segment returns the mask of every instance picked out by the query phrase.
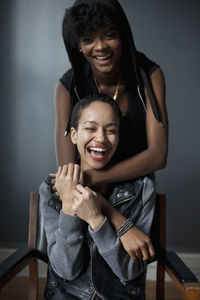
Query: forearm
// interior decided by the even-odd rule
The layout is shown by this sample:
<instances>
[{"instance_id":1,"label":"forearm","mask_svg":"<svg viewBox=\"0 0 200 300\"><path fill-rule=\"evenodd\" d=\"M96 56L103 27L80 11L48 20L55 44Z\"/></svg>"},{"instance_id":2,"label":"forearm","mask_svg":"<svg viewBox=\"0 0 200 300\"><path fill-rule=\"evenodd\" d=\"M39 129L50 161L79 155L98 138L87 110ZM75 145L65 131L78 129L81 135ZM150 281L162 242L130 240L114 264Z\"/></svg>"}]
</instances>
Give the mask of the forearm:
<instances>
[{"instance_id":1,"label":"forearm","mask_svg":"<svg viewBox=\"0 0 200 300\"><path fill-rule=\"evenodd\" d=\"M117 277L121 279L126 281L131 280L138 276L144 269L147 263L138 260L134 262L129 255L124 249L120 240L116 235L107 218L106 218L100 227L96 231L92 231L90 227L89 230L93 240L97 247L99 252L108 264Z\"/></svg>"},{"instance_id":2,"label":"forearm","mask_svg":"<svg viewBox=\"0 0 200 300\"><path fill-rule=\"evenodd\" d=\"M92 184L96 184L102 182L107 183L123 181L130 180L142 176L149 174L159 169L164 168L166 164L167 154L167 150L163 150L161 149L157 150L153 149L148 149L128 159L111 166L108 168L102 170L98 170L93 171L91 176Z\"/></svg>"},{"instance_id":3,"label":"forearm","mask_svg":"<svg viewBox=\"0 0 200 300\"><path fill-rule=\"evenodd\" d=\"M77 158L77 156L76 147L72 144L70 135L69 131L67 136L64 136L66 128L66 126L69 120L70 110L70 95L66 88L59 82L58 82L55 88L54 94L55 114L55 145L57 164L58 166L62 166L71 162L75 163Z\"/></svg>"},{"instance_id":4,"label":"forearm","mask_svg":"<svg viewBox=\"0 0 200 300\"><path fill-rule=\"evenodd\" d=\"M57 166L62 166L69 163L76 163L77 159L77 153L75 145L72 144L70 135L69 133L67 137L64 136L64 130L60 131L60 127L62 126L56 125L55 134L55 146L56 154Z\"/></svg>"},{"instance_id":5,"label":"forearm","mask_svg":"<svg viewBox=\"0 0 200 300\"><path fill-rule=\"evenodd\" d=\"M83 227L85 223L77 217L65 215L61 210L60 214L55 208L54 210L54 205L49 205L49 199L51 199L51 195L49 191L45 182L43 182L39 189L41 205L41 212L43 217L44 223L44 227L47 240L47 251L49 259L55 272L60 276L66 279L71 280L77 277L80 273L84 265L84 242Z\"/></svg>"},{"instance_id":6,"label":"forearm","mask_svg":"<svg viewBox=\"0 0 200 300\"><path fill-rule=\"evenodd\" d=\"M99 199L101 202L102 209L103 213L109 220L115 230L117 230L126 220L126 218L116 209L111 205L109 203L103 196L99 195Z\"/></svg>"},{"instance_id":7,"label":"forearm","mask_svg":"<svg viewBox=\"0 0 200 300\"><path fill-rule=\"evenodd\" d=\"M84 250L84 236L82 230L83 226L83 222L77 217L66 215L61 212L59 217L58 228L53 236L47 233L48 247L48 256L54 270L57 274L63 278L68 280L72 280L78 277L84 266L85 251Z\"/></svg>"}]
</instances>

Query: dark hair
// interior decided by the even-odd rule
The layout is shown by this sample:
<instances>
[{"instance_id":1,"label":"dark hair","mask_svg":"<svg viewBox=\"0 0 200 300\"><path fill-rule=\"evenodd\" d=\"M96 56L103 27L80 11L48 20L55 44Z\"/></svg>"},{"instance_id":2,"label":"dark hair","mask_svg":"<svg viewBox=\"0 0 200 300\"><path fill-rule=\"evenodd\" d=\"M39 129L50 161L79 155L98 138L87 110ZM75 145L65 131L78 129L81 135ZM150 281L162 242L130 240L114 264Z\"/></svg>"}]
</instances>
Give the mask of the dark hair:
<instances>
[{"instance_id":1,"label":"dark hair","mask_svg":"<svg viewBox=\"0 0 200 300\"><path fill-rule=\"evenodd\" d=\"M85 4L81 4L73 6L69 9L65 10L62 27L62 32L64 41L68 41L71 47L78 48L78 46L80 39L86 32L89 33L96 31L99 27L112 24L120 31L120 28L118 28L118 23L112 11L111 7L102 2L91 2L92 3Z\"/></svg>"},{"instance_id":2,"label":"dark hair","mask_svg":"<svg viewBox=\"0 0 200 300\"><path fill-rule=\"evenodd\" d=\"M97 101L109 104L113 109L114 113L115 112L119 119L120 122L121 118L121 112L118 105L114 99L104 94L93 94L95 95L90 95L82 99L76 103L72 111L70 123L70 128L73 127L77 130L78 126L78 122L81 116L82 111L88 106L92 103Z\"/></svg>"}]
</instances>

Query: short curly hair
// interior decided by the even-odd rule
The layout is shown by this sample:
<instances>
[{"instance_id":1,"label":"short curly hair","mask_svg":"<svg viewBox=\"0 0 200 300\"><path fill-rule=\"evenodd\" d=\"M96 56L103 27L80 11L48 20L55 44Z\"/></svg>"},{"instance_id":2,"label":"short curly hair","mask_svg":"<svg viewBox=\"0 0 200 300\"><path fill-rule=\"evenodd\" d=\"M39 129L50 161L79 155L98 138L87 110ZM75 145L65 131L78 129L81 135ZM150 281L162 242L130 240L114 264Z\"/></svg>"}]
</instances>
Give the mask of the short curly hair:
<instances>
[{"instance_id":1,"label":"short curly hair","mask_svg":"<svg viewBox=\"0 0 200 300\"><path fill-rule=\"evenodd\" d=\"M78 127L78 123L81 116L82 111L88 106L92 103L96 101L106 103L110 105L113 109L113 110L116 114L120 123L121 117L121 112L119 107L117 103L114 99L107 95L103 94L93 94L79 100L75 105L72 111L70 122L70 128L72 127L76 129L77 131Z\"/></svg>"},{"instance_id":2,"label":"short curly hair","mask_svg":"<svg viewBox=\"0 0 200 300\"><path fill-rule=\"evenodd\" d=\"M98 3L94 1L94 4L93 2L86 4L81 4L77 5L65 10L62 26L62 32L64 41L68 41L71 47L78 48L79 43L80 39L84 34L86 32L94 32L100 27L104 25L108 25L113 24L120 31L117 25L117 20L112 11L110 7L104 3Z\"/></svg>"}]
</instances>

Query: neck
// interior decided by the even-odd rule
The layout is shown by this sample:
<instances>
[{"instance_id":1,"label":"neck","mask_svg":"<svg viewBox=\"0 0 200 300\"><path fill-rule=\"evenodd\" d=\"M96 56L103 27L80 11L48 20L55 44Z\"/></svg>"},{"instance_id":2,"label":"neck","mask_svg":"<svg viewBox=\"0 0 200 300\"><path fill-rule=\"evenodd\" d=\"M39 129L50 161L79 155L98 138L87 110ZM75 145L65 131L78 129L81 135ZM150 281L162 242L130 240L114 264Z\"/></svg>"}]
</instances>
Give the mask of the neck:
<instances>
[{"instance_id":1,"label":"neck","mask_svg":"<svg viewBox=\"0 0 200 300\"><path fill-rule=\"evenodd\" d=\"M116 86L118 83L119 79L121 75L121 73L120 69L119 69L114 72L110 73L103 73L92 69L92 70L94 77L98 84L98 86Z\"/></svg>"}]
</instances>

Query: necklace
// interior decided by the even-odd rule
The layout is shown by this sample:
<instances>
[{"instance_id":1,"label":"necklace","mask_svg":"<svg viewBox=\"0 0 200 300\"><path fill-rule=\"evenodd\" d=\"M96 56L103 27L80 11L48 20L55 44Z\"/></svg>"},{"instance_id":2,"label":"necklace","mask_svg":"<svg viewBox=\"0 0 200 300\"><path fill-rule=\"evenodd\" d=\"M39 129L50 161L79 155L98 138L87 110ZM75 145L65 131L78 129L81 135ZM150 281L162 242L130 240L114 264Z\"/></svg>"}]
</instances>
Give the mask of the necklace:
<instances>
[{"instance_id":1,"label":"necklace","mask_svg":"<svg viewBox=\"0 0 200 300\"><path fill-rule=\"evenodd\" d=\"M116 101L118 96L120 82L121 76L120 76L116 87L115 92L112 98ZM95 83L99 93L100 93L99 88L99 86L94 75L93 75Z\"/></svg>"}]
</instances>

